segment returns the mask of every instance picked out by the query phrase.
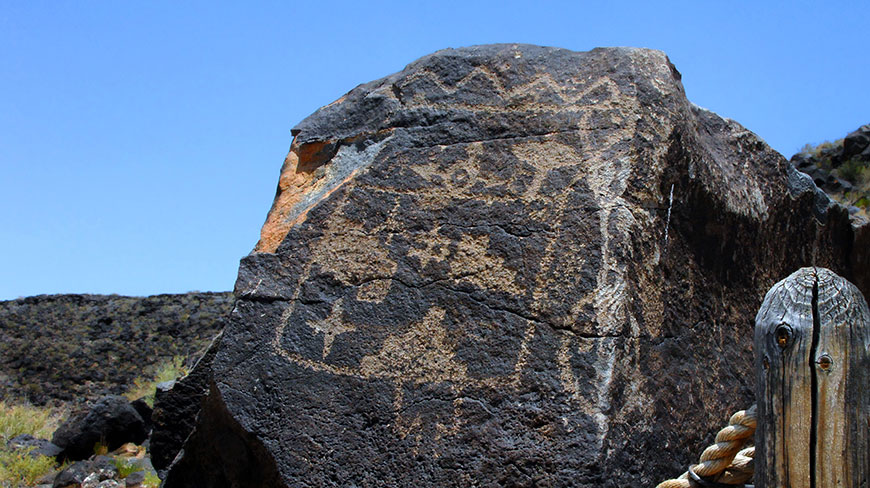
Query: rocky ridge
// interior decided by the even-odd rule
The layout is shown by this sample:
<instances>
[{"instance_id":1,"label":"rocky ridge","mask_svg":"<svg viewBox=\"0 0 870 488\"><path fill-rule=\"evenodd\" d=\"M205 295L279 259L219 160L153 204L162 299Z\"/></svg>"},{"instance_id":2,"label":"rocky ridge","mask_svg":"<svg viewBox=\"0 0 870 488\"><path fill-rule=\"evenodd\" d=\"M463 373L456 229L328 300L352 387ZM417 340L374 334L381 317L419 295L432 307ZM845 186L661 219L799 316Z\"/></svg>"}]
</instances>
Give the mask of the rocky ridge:
<instances>
[{"instance_id":1,"label":"rocky ridge","mask_svg":"<svg viewBox=\"0 0 870 488\"><path fill-rule=\"evenodd\" d=\"M790 162L799 170L809 175L816 185L849 209L850 214L865 220L870 219L870 123L850 132L845 138L832 142L827 142L814 146L808 144L802 151L792 156Z\"/></svg>"},{"instance_id":2,"label":"rocky ridge","mask_svg":"<svg viewBox=\"0 0 870 488\"><path fill-rule=\"evenodd\" d=\"M147 376L155 365L178 356L193 359L204 351L214 336L222 330L225 318L232 308L234 299L232 293L189 293L157 295L148 297L128 297L112 295L43 295L0 302L0 399L26 400L37 405L49 403L88 403L106 395L124 393L138 377Z\"/></svg>"}]
</instances>

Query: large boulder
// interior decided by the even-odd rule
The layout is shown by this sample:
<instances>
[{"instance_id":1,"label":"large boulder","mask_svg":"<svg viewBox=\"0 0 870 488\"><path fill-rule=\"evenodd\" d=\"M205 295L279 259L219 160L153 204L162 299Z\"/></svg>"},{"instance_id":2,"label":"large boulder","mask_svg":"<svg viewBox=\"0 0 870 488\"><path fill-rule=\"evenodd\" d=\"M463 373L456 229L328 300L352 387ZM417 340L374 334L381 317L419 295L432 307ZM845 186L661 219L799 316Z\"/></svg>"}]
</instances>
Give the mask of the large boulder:
<instances>
[{"instance_id":1,"label":"large boulder","mask_svg":"<svg viewBox=\"0 0 870 488\"><path fill-rule=\"evenodd\" d=\"M54 432L52 442L63 450L57 455L58 460L83 460L95 454L95 447L98 443L109 450L113 450L128 442L141 444L147 437L146 423L135 408L126 398L119 396L108 396L101 399L88 409L75 413Z\"/></svg>"},{"instance_id":2,"label":"large boulder","mask_svg":"<svg viewBox=\"0 0 870 488\"><path fill-rule=\"evenodd\" d=\"M164 481L167 488L190 486L552 486L603 487L648 486L681 472L730 414L753 403L752 321L767 288L794 270L809 263L827 267L850 279L868 272L865 250L854 248L855 232L845 210L831 203L807 178L746 128L687 102L678 72L661 51L616 48L579 52L525 45L493 45L441 51L418 60L399 73L360 86L298 124L258 246L242 261L235 292L238 297L213 364L213 381L197 426Z\"/></svg>"}]
</instances>

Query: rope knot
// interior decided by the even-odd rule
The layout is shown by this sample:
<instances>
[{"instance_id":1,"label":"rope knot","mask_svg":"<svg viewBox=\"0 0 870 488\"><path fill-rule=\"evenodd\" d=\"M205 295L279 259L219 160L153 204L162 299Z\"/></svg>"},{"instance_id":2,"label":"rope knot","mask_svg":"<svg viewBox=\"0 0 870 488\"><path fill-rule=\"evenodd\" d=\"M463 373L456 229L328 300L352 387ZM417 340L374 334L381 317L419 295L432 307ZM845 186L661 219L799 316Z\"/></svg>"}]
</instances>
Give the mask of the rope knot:
<instances>
[{"instance_id":1,"label":"rope knot","mask_svg":"<svg viewBox=\"0 0 870 488\"><path fill-rule=\"evenodd\" d=\"M756 408L754 404L750 409L736 412L729 420L729 424L717 433L714 444L706 448L701 455L698 464L692 466L678 478L665 481L659 484L656 488L691 488L699 486L736 488L743 485L754 475L754 447L745 448L745 444L752 439L757 425Z\"/></svg>"}]
</instances>

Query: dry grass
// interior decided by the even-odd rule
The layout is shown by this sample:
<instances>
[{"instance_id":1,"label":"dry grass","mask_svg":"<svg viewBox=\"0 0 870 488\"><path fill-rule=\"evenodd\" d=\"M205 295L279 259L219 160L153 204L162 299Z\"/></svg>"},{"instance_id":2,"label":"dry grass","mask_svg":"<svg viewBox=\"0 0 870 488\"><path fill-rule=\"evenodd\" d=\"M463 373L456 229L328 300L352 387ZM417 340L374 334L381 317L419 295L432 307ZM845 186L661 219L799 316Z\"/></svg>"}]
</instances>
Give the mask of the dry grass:
<instances>
[{"instance_id":1,"label":"dry grass","mask_svg":"<svg viewBox=\"0 0 870 488\"><path fill-rule=\"evenodd\" d=\"M0 451L0 486L20 488L34 486L38 480L53 470L56 465L54 458L43 456L38 456L34 457L29 454L29 450L20 449L14 450L3 448Z\"/></svg>"},{"instance_id":2,"label":"dry grass","mask_svg":"<svg viewBox=\"0 0 870 488\"><path fill-rule=\"evenodd\" d=\"M4 441L22 434L29 434L39 438L49 438L63 420L64 412L56 409L36 407L25 404L17 404L0 401L0 436Z\"/></svg>"},{"instance_id":3,"label":"dry grass","mask_svg":"<svg viewBox=\"0 0 870 488\"><path fill-rule=\"evenodd\" d=\"M149 406L153 407L154 397L156 391L156 387L159 383L174 380L187 374L188 370L184 365L184 358L180 356L175 356L171 360L163 362L157 365L154 375L151 379L141 377L134 379L134 384L125 395L131 402L142 397Z\"/></svg>"},{"instance_id":4,"label":"dry grass","mask_svg":"<svg viewBox=\"0 0 870 488\"><path fill-rule=\"evenodd\" d=\"M50 438L55 429L59 426L64 416L63 412L55 409L35 407L24 404L17 404L0 401L0 486L17 488L22 487L33 486L38 479L50 472L57 466L53 458L42 456L30 456L30 450L7 448L7 441L21 434L29 434L38 438Z\"/></svg>"}]
</instances>

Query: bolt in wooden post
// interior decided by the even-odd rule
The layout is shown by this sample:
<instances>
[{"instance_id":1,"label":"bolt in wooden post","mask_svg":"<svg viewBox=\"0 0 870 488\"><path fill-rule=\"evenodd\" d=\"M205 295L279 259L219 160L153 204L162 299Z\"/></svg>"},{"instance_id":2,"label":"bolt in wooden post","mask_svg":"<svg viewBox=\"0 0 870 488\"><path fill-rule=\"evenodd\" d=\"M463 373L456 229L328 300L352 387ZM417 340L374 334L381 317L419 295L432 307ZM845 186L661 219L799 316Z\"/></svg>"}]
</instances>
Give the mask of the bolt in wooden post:
<instances>
[{"instance_id":1,"label":"bolt in wooden post","mask_svg":"<svg viewBox=\"0 0 870 488\"><path fill-rule=\"evenodd\" d=\"M761 488L870 488L870 312L866 301L854 285L825 268L802 268L774 286L767 294L756 317L754 343L756 354L758 421L756 433L755 486Z\"/></svg>"}]
</instances>

